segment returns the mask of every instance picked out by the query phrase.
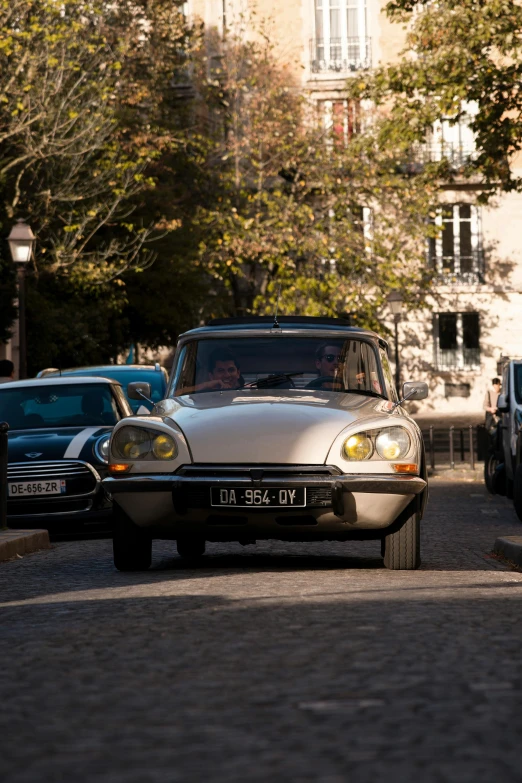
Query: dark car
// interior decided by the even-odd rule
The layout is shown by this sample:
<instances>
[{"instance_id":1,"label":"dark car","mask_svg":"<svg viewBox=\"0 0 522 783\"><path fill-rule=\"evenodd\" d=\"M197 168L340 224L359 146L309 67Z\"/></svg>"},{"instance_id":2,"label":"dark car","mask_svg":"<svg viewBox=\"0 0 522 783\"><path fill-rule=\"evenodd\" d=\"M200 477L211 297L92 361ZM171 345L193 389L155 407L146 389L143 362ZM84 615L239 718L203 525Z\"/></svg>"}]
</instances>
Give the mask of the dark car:
<instances>
[{"instance_id":1,"label":"dark car","mask_svg":"<svg viewBox=\"0 0 522 783\"><path fill-rule=\"evenodd\" d=\"M51 377L0 384L0 419L9 423L8 480L7 514L9 527L28 528L41 525L58 532L89 530L97 526L108 528L110 524L110 503L101 483L107 472L109 440L113 427L123 418L133 414L119 382L99 377Z\"/></svg>"},{"instance_id":2,"label":"dark car","mask_svg":"<svg viewBox=\"0 0 522 783\"><path fill-rule=\"evenodd\" d=\"M134 382L145 382L150 384L151 394L150 398L154 404L165 398L168 381L167 371L157 363L153 365L104 365L62 369L51 368L40 371L37 377L64 376L99 376L114 379L120 383L134 413L145 414L152 409L153 405L144 399L136 400L129 398L127 391L128 384Z\"/></svg>"}]
</instances>

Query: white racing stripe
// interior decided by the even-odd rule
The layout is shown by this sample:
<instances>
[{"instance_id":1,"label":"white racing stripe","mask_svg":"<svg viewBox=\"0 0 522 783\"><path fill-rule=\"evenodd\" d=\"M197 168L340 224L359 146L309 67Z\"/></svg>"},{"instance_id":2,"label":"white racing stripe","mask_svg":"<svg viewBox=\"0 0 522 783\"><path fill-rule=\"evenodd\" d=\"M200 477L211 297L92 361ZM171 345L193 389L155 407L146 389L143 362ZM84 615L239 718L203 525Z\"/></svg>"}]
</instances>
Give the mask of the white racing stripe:
<instances>
[{"instance_id":1,"label":"white racing stripe","mask_svg":"<svg viewBox=\"0 0 522 783\"><path fill-rule=\"evenodd\" d=\"M79 457L82 449L88 439L98 431L103 428L99 426L95 427L87 427L77 434L70 442L63 456L64 459Z\"/></svg>"}]
</instances>

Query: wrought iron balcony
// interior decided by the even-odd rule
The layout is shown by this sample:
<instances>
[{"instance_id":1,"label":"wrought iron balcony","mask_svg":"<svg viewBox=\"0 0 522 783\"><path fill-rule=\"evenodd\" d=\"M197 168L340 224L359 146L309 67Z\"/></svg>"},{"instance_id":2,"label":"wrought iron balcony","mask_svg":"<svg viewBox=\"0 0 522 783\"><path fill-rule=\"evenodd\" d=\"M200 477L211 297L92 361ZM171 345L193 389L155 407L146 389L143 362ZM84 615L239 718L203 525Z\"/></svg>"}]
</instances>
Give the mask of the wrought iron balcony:
<instances>
[{"instance_id":1,"label":"wrought iron balcony","mask_svg":"<svg viewBox=\"0 0 522 783\"><path fill-rule=\"evenodd\" d=\"M468 348L442 349L435 346L435 354L434 361L435 365L438 370L475 370L480 369L480 348Z\"/></svg>"},{"instance_id":2,"label":"wrought iron balcony","mask_svg":"<svg viewBox=\"0 0 522 783\"><path fill-rule=\"evenodd\" d=\"M310 60L312 73L348 73L362 69L371 68L371 39L364 37L351 37L344 39L310 39Z\"/></svg>"},{"instance_id":3,"label":"wrought iron balcony","mask_svg":"<svg viewBox=\"0 0 522 783\"><path fill-rule=\"evenodd\" d=\"M454 256L445 256L441 258L433 255L428 252L427 257L429 265L435 270L436 282L441 285L475 285L484 283L484 257L481 250L477 250L470 255L456 257Z\"/></svg>"},{"instance_id":4,"label":"wrought iron balcony","mask_svg":"<svg viewBox=\"0 0 522 783\"><path fill-rule=\"evenodd\" d=\"M408 159L401 163L399 167L404 173L412 175L422 172L427 163L446 161L452 171L457 171L468 165L476 159L478 153L475 148L461 145L457 143L441 142L436 143L432 141L424 144L418 144L411 148Z\"/></svg>"}]
</instances>

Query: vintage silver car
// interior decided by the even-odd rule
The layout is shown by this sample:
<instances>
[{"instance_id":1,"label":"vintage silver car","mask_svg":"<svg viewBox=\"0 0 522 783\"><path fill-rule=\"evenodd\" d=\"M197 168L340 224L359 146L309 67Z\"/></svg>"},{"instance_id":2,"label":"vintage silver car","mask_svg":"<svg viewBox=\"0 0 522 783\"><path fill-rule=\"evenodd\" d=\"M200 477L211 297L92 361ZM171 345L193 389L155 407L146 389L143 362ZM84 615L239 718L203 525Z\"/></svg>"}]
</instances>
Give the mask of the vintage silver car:
<instances>
[{"instance_id":1,"label":"vintage silver car","mask_svg":"<svg viewBox=\"0 0 522 783\"><path fill-rule=\"evenodd\" d=\"M420 522L427 499L426 463L420 430L397 398L387 354L387 343L374 332L349 326L344 320L295 317L277 319L261 317L216 320L183 334L179 339L166 399L156 404L149 416L135 416L117 423L110 441L109 476L103 483L114 502L114 562L119 571L147 569L151 562L151 543L154 538L176 540L179 555L193 559L204 554L206 541L251 544L260 539L306 541L380 539L385 566L392 569L416 569L420 564ZM422 399L428 394L425 382L408 382L403 386L403 399ZM149 396L148 384L137 382L129 392L138 399Z\"/></svg>"}]
</instances>

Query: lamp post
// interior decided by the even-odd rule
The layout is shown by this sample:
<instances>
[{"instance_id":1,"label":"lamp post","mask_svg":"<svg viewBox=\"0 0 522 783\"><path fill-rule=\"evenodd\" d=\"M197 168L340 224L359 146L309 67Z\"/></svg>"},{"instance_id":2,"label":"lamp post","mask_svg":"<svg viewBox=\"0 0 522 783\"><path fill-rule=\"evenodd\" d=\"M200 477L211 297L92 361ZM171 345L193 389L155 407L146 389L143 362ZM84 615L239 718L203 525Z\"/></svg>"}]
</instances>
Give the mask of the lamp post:
<instances>
[{"instance_id":1,"label":"lamp post","mask_svg":"<svg viewBox=\"0 0 522 783\"><path fill-rule=\"evenodd\" d=\"M25 305L25 271L28 263L31 259L35 242L35 237L29 225L20 218L12 228L8 238L9 245L12 259L17 268L18 279L19 339L19 378L24 380L27 376L27 359Z\"/></svg>"},{"instance_id":2,"label":"lamp post","mask_svg":"<svg viewBox=\"0 0 522 783\"><path fill-rule=\"evenodd\" d=\"M399 291L392 291L388 296L387 300L394 318L395 334L395 383L397 391L400 397L400 368L399 349L398 326L399 322L400 322L403 309L403 297Z\"/></svg>"}]
</instances>

